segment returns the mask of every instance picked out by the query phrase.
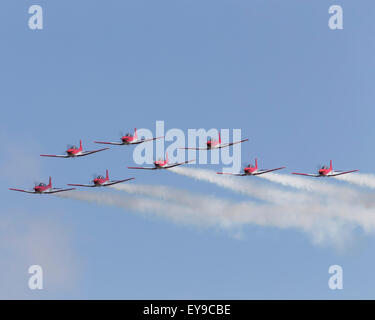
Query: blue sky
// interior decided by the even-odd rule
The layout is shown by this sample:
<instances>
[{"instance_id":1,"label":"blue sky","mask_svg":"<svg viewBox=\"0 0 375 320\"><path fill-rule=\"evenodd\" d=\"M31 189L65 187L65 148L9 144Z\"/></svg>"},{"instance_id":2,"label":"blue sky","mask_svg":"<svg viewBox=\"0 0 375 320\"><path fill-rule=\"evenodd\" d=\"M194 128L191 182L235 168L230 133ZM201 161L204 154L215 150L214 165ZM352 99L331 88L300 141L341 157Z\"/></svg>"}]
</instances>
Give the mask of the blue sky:
<instances>
[{"instance_id":1,"label":"blue sky","mask_svg":"<svg viewBox=\"0 0 375 320\"><path fill-rule=\"evenodd\" d=\"M370 1L242 1L238 0L162 1L18 1L4 0L1 5L0 34L2 42L0 75L2 116L1 192L2 206L1 214L0 281L0 297L31 298L177 299L192 298L372 298L375 237L358 232L352 245L343 254L328 246L315 246L304 233L297 230L252 225L243 227L243 238L237 239L221 229L188 226L147 214L55 197L35 197L8 191L9 186L26 187L51 175L57 187L78 181L88 182L93 173L103 173L107 167L113 178L136 176L134 183L160 184L236 201L245 198L213 185L168 172L129 172L125 166L132 164L132 147L121 147L80 159L42 159L40 153L61 153L69 143L77 144L81 138L88 149L96 147L91 141L99 139L116 139L120 134L137 127L155 130L155 120L165 120L165 128L241 128L243 137L251 139L242 146L243 162L258 157L264 167L287 165L289 171L309 172L332 158L339 169L357 168L366 173L374 173L373 146L374 93L372 89L375 50L373 15L375 4ZM45 289L37 292L27 289L27 269L32 264L45 265ZM344 269L344 291L331 291L328 287L328 266L339 263ZM40 4L44 11L44 30L34 32L28 28L28 6ZM331 31L328 27L328 7L333 4L342 5L344 12L344 30ZM205 166L217 170L218 166ZM99 191L110 194L111 190Z\"/></svg>"}]
</instances>

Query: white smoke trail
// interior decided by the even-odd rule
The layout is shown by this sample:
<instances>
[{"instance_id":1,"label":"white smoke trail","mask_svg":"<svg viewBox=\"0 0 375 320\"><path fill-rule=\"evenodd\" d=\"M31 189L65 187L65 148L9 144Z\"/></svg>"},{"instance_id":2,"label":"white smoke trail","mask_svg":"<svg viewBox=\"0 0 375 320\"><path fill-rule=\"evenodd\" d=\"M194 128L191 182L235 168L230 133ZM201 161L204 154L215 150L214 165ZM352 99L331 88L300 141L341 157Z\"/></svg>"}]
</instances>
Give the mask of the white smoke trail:
<instances>
[{"instance_id":1,"label":"white smoke trail","mask_svg":"<svg viewBox=\"0 0 375 320\"><path fill-rule=\"evenodd\" d=\"M357 223L366 231L372 230L374 226L374 220L373 216L375 213L372 209L375 205L372 195L363 195L357 192L343 188L333 189L328 185L324 190L327 194L318 197L302 193L290 192L286 193L278 189L261 186L255 186L245 182L238 181L234 179L221 179L222 177L218 177L214 172L202 169L182 168L172 168L173 172L197 179L213 183L225 188L229 188L233 191L249 195L256 198L281 206L288 208L289 212L297 212L301 214L313 214L318 217L323 218L331 217L338 220L343 219L350 223ZM309 185L317 191L319 190L319 186L314 183ZM294 181L297 187L299 182Z\"/></svg>"},{"instance_id":2,"label":"white smoke trail","mask_svg":"<svg viewBox=\"0 0 375 320\"><path fill-rule=\"evenodd\" d=\"M328 192L332 191L332 186L328 185L322 181L317 182L312 180L313 178L304 177L304 178L299 177L291 175L272 173L266 173L268 174L259 175L259 177L284 186L288 186L293 188L305 190L309 191Z\"/></svg>"},{"instance_id":3,"label":"white smoke trail","mask_svg":"<svg viewBox=\"0 0 375 320\"><path fill-rule=\"evenodd\" d=\"M339 200L351 203L360 201L363 196L358 192L346 187L327 183L326 181L322 181L322 179L332 179L324 177L320 178L299 177L291 175L280 174L274 173L268 173L263 175L259 175L259 177L272 182L280 184L284 186L290 187L326 196L327 197L326 201L339 199ZM316 181L317 178L320 181Z\"/></svg>"},{"instance_id":4,"label":"white smoke trail","mask_svg":"<svg viewBox=\"0 0 375 320\"><path fill-rule=\"evenodd\" d=\"M194 220L199 221L198 213L191 210L191 208L168 203L163 201L145 198L138 198L120 195L115 195L110 193L104 192L74 191L72 192L67 192L55 194L59 197L73 199L102 205L111 206L147 214L155 214L176 222L188 222L194 225ZM222 224L226 225L227 224L224 220ZM217 222L218 226L220 224L218 220Z\"/></svg>"},{"instance_id":5,"label":"white smoke trail","mask_svg":"<svg viewBox=\"0 0 375 320\"><path fill-rule=\"evenodd\" d=\"M108 193L77 191L58 194L60 197L95 203L102 205L112 206L145 214L153 214L176 223L192 225L202 227L217 227L224 230L237 231L238 227L245 225L253 225L282 228L283 229L290 228L304 232L310 236L313 242L321 245L328 244L340 249L345 245L352 229L357 226L362 226L365 231L371 232L375 230L375 221L372 217L372 223L364 228L364 218L361 214L353 215L348 212L338 215L337 208L331 213L329 208L326 212L321 212L320 206L312 207L301 206L292 207L288 206L257 204L246 202L235 203L210 197L195 195L185 191L177 191L183 192L186 198L190 198L191 205L180 205L163 200L156 200L143 197L138 198ZM174 197L173 190L164 189L172 194L171 198L178 202L179 198ZM155 196L164 197L163 193L150 193ZM146 192L135 189L131 192L144 193ZM219 207L214 205L220 203ZM198 199L202 201L193 201ZM309 208L307 213L306 208Z\"/></svg>"},{"instance_id":6,"label":"white smoke trail","mask_svg":"<svg viewBox=\"0 0 375 320\"><path fill-rule=\"evenodd\" d=\"M324 205L315 204L307 206L302 204L274 205L255 204L250 202L244 202L236 203L214 197L197 195L184 190L164 186L128 184L130 185L117 185L112 188L132 194L154 197L173 203L179 204L184 208L189 207L192 212L200 212L199 221L203 224L207 216L221 221L221 226L229 226L247 224L254 224L264 226L269 226L283 228L295 228L306 232L311 235L314 242L319 243L327 243L327 239L337 247L345 244L344 238L350 236L350 232L355 226L359 226L366 232L375 232L375 212L367 209L351 206L338 204Z\"/></svg>"},{"instance_id":7,"label":"white smoke trail","mask_svg":"<svg viewBox=\"0 0 375 320\"><path fill-rule=\"evenodd\" d=\"M225 200L207 195L203 196L191 193L187 191L161 185L128 184L117 184L110 187L114 189L127 192L127 193L156 198L176 204L189 209L195 212L202 211L214 216L223 208L227 208L230 204Z\"/></svg>"},{"instance_id":8,"label":"white smoke trail","mask_svg":"<svg viewBox=\"0 0 375 320\"><path fill-rule=\"evenodd\" d=\"M177 167L175 168L171 168L170 171L202 181L206 181L231 190L235 192L244 194L254 198L262 200L267 202L281 204L302 203L306 204L316 200L305 194L280 190L280 189L262 185L240 179L238 177L222 176L213 171L202 169L197 169ZM252 179L252 177L246 177L247 178Z\"/></svg>"},{"instance_id":9,"label":"white smoke trail","mask_svg":"<svg viewBox=\"0 0 375 320\"><path fill-rule=\"evenodd\" d=\"M219 208L227 208L228 210L235 205L238 204L224 199L206 195L199 195L187 191L161 185L124 184L112 186L112 188L129 193L162 199L176 204L188 207L192 210L200 210L217 212ZM375 216L373 217L375 210L360 207L355 205L349 206L344 203L326 204L322 205L317 202L309 205L299 204L270 205L258 204L247 201L240 203L251 204L253 209L256 205L260 208L268 208L274 210L278 210L295 212L301 215L306 214L321 217L337 219L341 218L351 222L362 224L365 229L367 225L375 227Z\"/></svg>"},{"instance_id":10,"label":"white smoke trail","mask_svg":"<svg viewBox=\"0 0 375 320\"><path fill-rule=\"evenodd\" d=\"M203 196L193 194L186 191L175 188L169 187L162 185L131 184L117 184L110 187L113 189L128 192L126 193L152 197L170 201L183 205L187 205L189 206L194 205L195 202L202 200L206 198L210 198L210 201L215 200L209 196L201 197ZM216 199L221 206L222 204L220 199Z\"/></svg>"},{"instance_id":11,"label":"white smoke trail","mask_svg":"<svg viewBox=\"0 0 375 320\"><path fill-rule=\"evenodd\" d=\"M323 181L311 181L307 178L296 177L270 173L258 176L272 182L298 189L300 191L285 191L278 188L262 185L253 180L251 176L243 179L241 177L221 176L212 171L203 169L183 168L171 168L170 170L179 174L199 180L206 181L231 190L245 195L271 203L280 204L303 204L306 206L318 203L322 205L334 205L338 202L353 206L364 206L368 208L375 206L375 197L368 194L342 186L327 183Z\"/></svg>"},{"instance_id":12,"label":"white smoke trail","mask_svg":"<svg viewBox=\"0 0 375 320\"><path fill-rule=\"evenodd\" d=\"M343 181L360 186L365 187L372 188L370 189L375 189L375 175L370 174L366 174L356 173L355 174L351 174L343 175L335 177L337 179Z\"/></svg>"}]
</instances>

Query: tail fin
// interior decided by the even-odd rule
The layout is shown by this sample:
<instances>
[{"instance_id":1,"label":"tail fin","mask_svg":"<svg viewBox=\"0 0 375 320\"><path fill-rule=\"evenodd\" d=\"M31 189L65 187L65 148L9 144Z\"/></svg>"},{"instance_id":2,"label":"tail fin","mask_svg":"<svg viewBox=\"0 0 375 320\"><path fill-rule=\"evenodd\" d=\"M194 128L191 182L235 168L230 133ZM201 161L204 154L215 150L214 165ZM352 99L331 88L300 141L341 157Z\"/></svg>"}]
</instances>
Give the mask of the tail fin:
<instances>
[{"instance_id":1,"label":"tail fin","mask_svg":"<svg viewBox=\"0 0 375 320\"><path fill-rule=\"evenodd\" d=\"M80 149L82 149L82 140L80 140Z\"/></svg>"},{"instance_id":2,"label":"tail fin","mask_svg":"<svg viewBox=\"0 0 375 320\"><path fill-rule=\"evenodd\" d=\"M332 160L330 160L330 168L332 171L333 167Z\"/></svg>"},{"instance_id":3,"label":"tail fin","mask_svg":"<svg viewBox=\"0 0 375 320\"><path fill-rule=\"evenodd\" d=\"M219 144L221 144L221 134L219 130Z\"/></svg>"},{"instance_id":4,"label":"tail fin","mask_svg":"<svg viewBox=\"0 0 375 320\"><path fill-rule=\"evenodd\" d=\"M138 139L137 133L137 129L135 127L134 132L134 138L137 139Z\"/></svg>"},{"instance_id":5,"label":"tail fin","mask_svg":"<svg viewBox=\"0 0 375 320\"><path fill-rule=\"evenodd\" d=\"M109 176L108 169L106 169L106 179L109 180Z\"/></svg>"},{"instance_id":6,"label":"tail fin","mask_svg":"<svg viewBox=\"0 0 375 320\"><path fill-rule=\"evenodd\" d=\"M49 186L52 186L52 180L50 175L49 180Z\"/></svg>"},{"instance_id":7,"label":"tail fin","mask_svg":"<svg viewBox=\"0 0 375 320\"><path fill-rule=\"evenodd\" d=\"M255 168L258 169L258 165L257 158L255 158Z\"/></svg>"}]
</instances>

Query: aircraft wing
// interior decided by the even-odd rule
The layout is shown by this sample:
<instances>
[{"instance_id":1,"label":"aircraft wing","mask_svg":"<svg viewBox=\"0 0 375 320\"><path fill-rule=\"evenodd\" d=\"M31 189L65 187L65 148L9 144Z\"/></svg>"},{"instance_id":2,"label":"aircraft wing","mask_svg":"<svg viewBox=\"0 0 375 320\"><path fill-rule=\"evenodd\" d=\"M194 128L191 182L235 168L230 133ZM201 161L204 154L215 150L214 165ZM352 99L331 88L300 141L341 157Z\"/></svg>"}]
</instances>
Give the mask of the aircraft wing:
<instances>
[{"instance_id":1,"label":"aircraft wing","mask_svg":"<svg viewBox=\"0 0 375 320\"><path fill-rule=\"evenodd\" d=\"M167 169L182 165L190 162L195 161L195 159L191 160L190 160L179 163L172 164L167 166L162 167L163 169Z\"/></svg>"},{"instance_id":2,"label":"aircraft wing","mask_svg":"<svg viewBox=\"0 0 375 320\"><path fill-rule=\"evenodd\" d=\"M307 176L316 177L320 177L320 175L316 174L312 174L298 173L293 172L292 174L299 175Z\"/></svg>"},{"instance_id":3,"label":"aircraft wing","mask_svg":"<svg viewBox=\"0 0 375 320\"><path fill-rule=\"evenodd\" d=\"M223 144L216 148L222 148L231 146L236 144L241 143L248 141L248 139L245 139L235 142L224 144Z\"/></svg>"},{"instance_id":4,"label":"aircraft wing","mask_svg":"<svg viewBox=\"0 0 375 320\"><path fill-rule=\"evenodd\" d=\"M230 146L236 144L241 143L247 141L248 141L248 139L244 139L239 141L231 143L223 144L217 147L208 148L206 147L190 147L180 148L178 149L189 150L211 150L218 149Z\"/></svg>"},{"instance_id":5,"label":"aircraft wing","mask_svg":"<svg viewBox=\"0 0 375 320\"><path fill-rule=\"evenodd\" d=\"M286 168L284 167L279 167L281 168L269 169L262 169L257 172L256 172L252 175L259 175L264 174L266 173L275 171L280 170Z\"/></svg>"},{"instance_id":6,"label":"aircraft wing","mask_svg":"<svg viewBox=\"0 0 375 320\"><path fill-rule=\"evenodd\" d=\"M155 167L128 167L128 169L139 169L150 170L154 170L158 168Z\"/></svg>"},{"instance_id":7,"label":"aircraft wing","mask_svg":"<svg viewBox=\"0 0 375 320\"><path fill-rule=\"evenodd\" d=\"M97 186L93 184L91 185L77 184L68 184L66 185L72 186L87 187L95 187Z\"/></svg>"},{"instance_id":8,"label":"aircraft wing","mask_svg":"<svg viewBox=\"0 0 375 320\"><path fill-rule=\"evenodd\" d=\"M10 190L22 192L34 194L36 194L36 192L34 191L29 191L20 189L10 188L8 189Z\"/></svg>"},{"instance_id":9,"label":"aircraft wing","mask_svg":"<svg viewBox=\"0 0 375 320\"><path fill-rule=\"evenodd\" d=\"M103 186L109 186L124 182L129 181L134 179L136 178L129 178L127 179L119 180L109 181L109 182L104 184Z\"/></svg>"},{"instance_id":10,"label":"aircraft wing","mask_svg":"<svg viewBox=\"0 0 375 320\"><path fill-rule=\"evenodd\" d=\"M44 193L49 194L53 194L55 193L68 191L75 190L75 188L62 189L58 189L54 188L54 189L51 190L53 191L43 192Z\"/></svg>"},{"instance_id":11,"label":"aircraft wing","mask_svg":"<svg viewBox=\"0 0 375 320\"><path fill-rule=\"evenodd\" d=\"M77 157L84 156L98 152L103 151L108 149L110 148L102 148L104 149L100 149L91 151L86 151L82 152L79 156L78 154Z\"/></svg>"},{"instance_id":12,"label":"aircraft wing","mask_svg":"<svg viewBox=\"0 0 375 320\"><path fill-rule=\"evenodd\" d=\"M219 174L225 175L240 176L246 176L246 174L242 173L237 173L239 174L233 173L218 172L216 173Z\"/></svg>"},{"instance_id":13,"label":"aircraft wing","mask_svg":"<svg viewBox=\"0 0 375 320\"><path fill-rule=\"evenodd\" d=\"M65 158L69 158L69 155L47 155L43 154L39 156L46 157L50 157Z\"/></svg>"},{"instance_id":14,"label":"aircraft wing","mask_svg":"<svg viewBox=\"0 0 375 320\"><path fill-rule=\"evenodd\" d=\"M330 175L332 177L341 175L350 173L360 171L358 170L350 170L352 171L347 171L343 172L339 171L335 171L334 173Z\"/></svg>"},{"instance_id":15,"label":"aircraft wing","mask_svg":"<svg viewBox=\"0 0 375 320\"><path fill-rule=\"evenodd\" d=\"M161 137L157 137L148 139L143 139L129 144L138 144L146 142L151 141L162 138L164 138L164 136L159 136Z\"/></svg>"},{"instance_id":16,"label":"aircraft wing","mask_svg":"<svg viewBox=\"0 0 375 320\"><path fill-rule=\"evenodd\" d=\"M94 143L101 144L116 145L122 145L125 143L121 142L108 142L98 141L94 141Z\"/></svg>"}]
</instances>

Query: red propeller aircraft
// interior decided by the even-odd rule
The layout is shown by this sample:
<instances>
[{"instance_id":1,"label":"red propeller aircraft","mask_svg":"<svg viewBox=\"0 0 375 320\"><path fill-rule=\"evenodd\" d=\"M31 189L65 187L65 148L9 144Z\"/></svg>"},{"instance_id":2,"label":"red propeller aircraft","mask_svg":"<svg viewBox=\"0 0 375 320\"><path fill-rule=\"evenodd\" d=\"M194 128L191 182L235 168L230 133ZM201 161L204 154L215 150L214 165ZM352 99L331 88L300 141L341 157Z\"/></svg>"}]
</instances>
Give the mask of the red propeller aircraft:
<instances>
[{"instance_id":1,"label":"red propeller aircraft","mask_svg":"<svg viewBox=\"0 0 375 320\"><path fill-rule=\"evenodd\" d=\"M158 139L165 137L164 136L152 138L150 139L138 139L137 130L135 127L134 134L135 135L128 133L125 135L121 137L121 142L110 142L94 141L94 143L102 144L117 145L122 145L139 144L144 142L151 141Z\"/></svg>"},{"instance_id":2,"label":"red propeller aircraft","mask_svg":"<svg viewBox=\"0 0 375 320\"><path fill-rule=\"evenodd\" d=\"M274 171L280 170L285 168L286 167L282 167L273 169L259 169L257 159L255 159L255 165L250 164L246 166L243 170L243 173L239 173L237 174L231 173L217 172L217 174L224 174L238 176L247 176L252 175L254 176L263 174Z\"/></svg>"},{"instance_id":3,"label":"red propeller aircraft","mask_svg":"<svg viewBox=\"0 0 375 320\"><path fill-rule=\"evenodd\" d=\"M194 160L195 159L186 161L179 163L169 164L168 153L166 153L166 157L164 161L164 159L159 159L161 160L154 161L154 167L127 167L130 169L139 169L150 170L163 169L167 169L178 166L194 161Z\"/></svg>"},{"instance_id":4,"label":"red propeller aircraft","mask_svg":"<svg viewBox=\"0 0 375 320\"><path fill-rule=\"evenodd\" d=\"M330 160L330 167L324 165L319 169L318 170L318 174L313 174L297 173L293 172L292 174L299 175L317 177L332 177L350 173L359 171L360 170L342 171L334 171L333 169L332 160Z\"/></svg>"},{"instance_id":5,"label":"red propeller aircraft","mask_svg":"<svg viewBox=\"0 0 375 320\"><path fill-rule=\"evenodd\" d=\"M90 151L83 151L82 145L82 141L80 139L80 146L79 148L75 146L71 146L65 151L66 153L66 155L47 155L43 154L39 156L48 157L69 158L74 157L80 157L85 156L91 154L109 149L110 148L106 148Z\"/></svg>"},{"instance_id":6,"label":"red propeller aircraft","mask_svg":"<svg viewBox=\"0 0 375 320\"><path fill-rule=\"evenodd\" d=\"M219 149L223 148L228 147L235 144L242 143L246 141L248 141L248 139L244 139L236 142L228 143L223 144L221 141L221 135L219 131L219 138L218 140L211 138L208 139L206 143L206 147L202 147L192 148L188 147L184 148L180 148L180 149L189 150L204 150Z\"/></svg>"},{"instance_id":7,"label":"red propeller aircraft","mask_svg":"<svg viewBox=\"0 0 375 320\"><path fill-rule=\"evenodd\" d=\"M109 186L124 182L129 181L134 179L136 178L131 178L120 180L109 180L109 174L107 169L106 171L106 175L105 179L104 177L100 175L95 178L91 181L94 183L90 185L78 184L67 184L70 186L91 187L94 187Z\"/></svg>"},{"instance_id":8,"label":"red propeller aircraft","mask_svg":"<svg viewBox=\"0 0 375 320\"><path fill-rule=\"evenodd\" d=\"M49 184L47 185L44 183L40 183L34 187L32 191L25 190L19 189L9 188L10 190L28 193L35 194L50 194L67 191L74 190L76 189L74 188L63 189L61 188L53 188L52 185L51 177L49 177Z\"/></svg>"}]
</instances>

